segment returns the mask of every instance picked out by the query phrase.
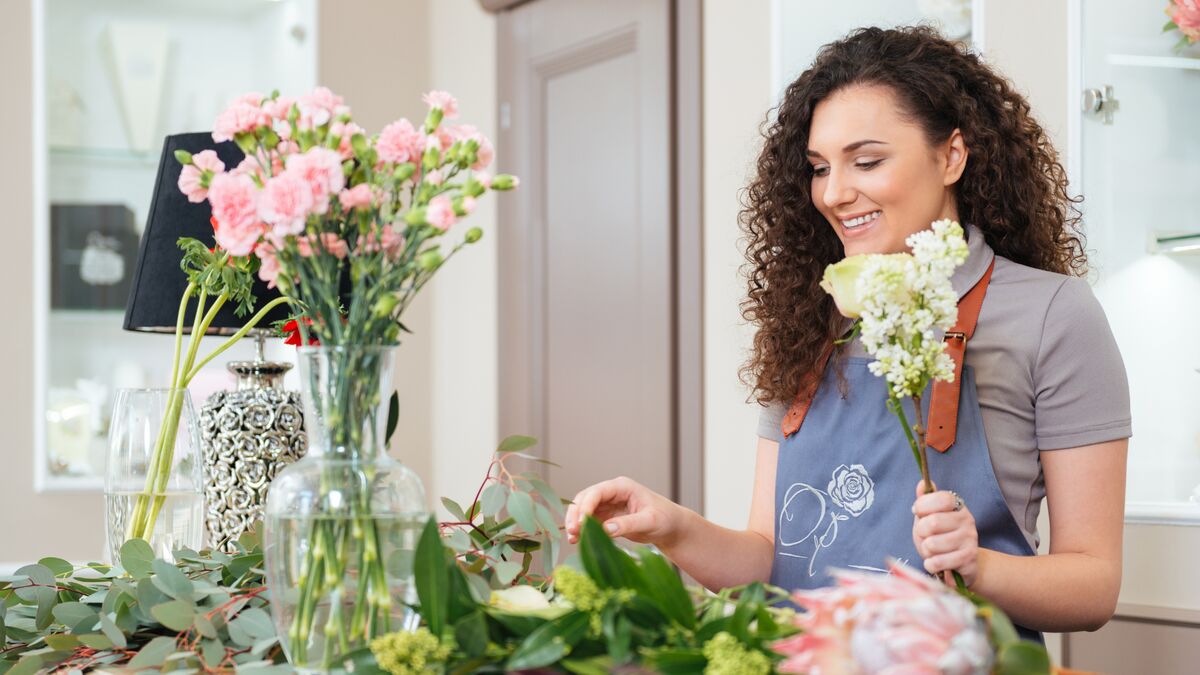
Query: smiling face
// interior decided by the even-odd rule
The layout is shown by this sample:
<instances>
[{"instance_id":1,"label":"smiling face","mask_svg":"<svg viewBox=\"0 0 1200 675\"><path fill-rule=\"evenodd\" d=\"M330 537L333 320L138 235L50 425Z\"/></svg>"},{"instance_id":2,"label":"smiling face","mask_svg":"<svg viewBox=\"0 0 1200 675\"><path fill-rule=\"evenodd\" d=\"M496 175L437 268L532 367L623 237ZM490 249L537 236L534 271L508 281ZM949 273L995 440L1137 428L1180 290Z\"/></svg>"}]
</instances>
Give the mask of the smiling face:
<instances>
[{"instance_id":1,"label":"smiling face","mask_svg":"<svg viewBox=\"0 0 1200 675\"><path fill-rule=\"evenodd\" d=\"M931 146L921 126L901 114L898 101L890 88L875 85L850 87L838 91L818 103L813 112L807 148L808 159L813 168L811 192L814 205L823 214L841 240L846 256L868 253L895 253L909 250L904 241L910 234L929 228L933 221L945 218L959 220L952 187L965 169L967 154L961 133L957 129L942 143Z\"/></svg>"}]
</instances>

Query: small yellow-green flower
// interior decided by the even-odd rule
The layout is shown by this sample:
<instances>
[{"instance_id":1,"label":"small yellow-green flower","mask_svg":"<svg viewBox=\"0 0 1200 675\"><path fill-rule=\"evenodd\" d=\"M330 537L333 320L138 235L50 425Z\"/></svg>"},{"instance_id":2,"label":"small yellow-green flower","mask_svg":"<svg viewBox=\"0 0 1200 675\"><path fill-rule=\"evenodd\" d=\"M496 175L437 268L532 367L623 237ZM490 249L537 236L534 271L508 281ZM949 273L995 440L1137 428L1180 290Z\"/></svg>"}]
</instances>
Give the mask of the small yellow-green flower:
<instances>
[{"instance_id":1,"label":"small yellow-green flower","mask_svg":"<svg viewBox=\"0 0 1200 675\"><path fill-rule=\"evenodd\" d=\"M414 632L396 632L382 636L371 641L370 648L380 668L393 675L415 675L432 672L440 672L442 666L451 655L452 646L441 641L426 628L423 627Z\"/></svg>"},{"instance_id":2,"label":"small yellow-green flower","mask_svg":"<svg viewBox=\"0 0 1200 675\"><path fill-rule=\"evenodd\" d=\"M721 632L704 644L703 653L708 662L704 671L704 675L767 675L771 670L771 660L761 652L749 649L728 632Z\"/></svg>"},{"instance_id":3,"label":"small yellow-green flower","mask_svg":"<svg viewBox=\"0 0 1200 675\"><path fill-rule=\"evenodd\" d=\"M562 596L576 608L582 611L595 612L602 610L607 601L608 597L595 583L592 579L585 574L573 568L565 566L559 566L554 573L555 587Z\"/></svg>"}]
</instances>

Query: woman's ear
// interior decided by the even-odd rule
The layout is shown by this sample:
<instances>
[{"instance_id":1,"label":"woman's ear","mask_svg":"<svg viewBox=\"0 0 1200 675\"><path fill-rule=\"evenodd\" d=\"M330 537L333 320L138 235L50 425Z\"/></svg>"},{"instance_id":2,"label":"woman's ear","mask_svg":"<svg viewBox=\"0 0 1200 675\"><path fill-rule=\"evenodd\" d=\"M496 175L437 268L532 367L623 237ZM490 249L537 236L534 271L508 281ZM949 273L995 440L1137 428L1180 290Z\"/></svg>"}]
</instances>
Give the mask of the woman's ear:
<instances>
[{"instance_id":1,"label":"woman's ear","mask_svg":"<svg viewBox=\"0 0 1200 675\"><path fill-rule=\"evenodd\" d=\"M942 145L939 155L943 162L943 182L946 187L955 184L960 178L965 169L968 153L963 136L960 130L956 128Z\"/></svg>"}]
</instances>

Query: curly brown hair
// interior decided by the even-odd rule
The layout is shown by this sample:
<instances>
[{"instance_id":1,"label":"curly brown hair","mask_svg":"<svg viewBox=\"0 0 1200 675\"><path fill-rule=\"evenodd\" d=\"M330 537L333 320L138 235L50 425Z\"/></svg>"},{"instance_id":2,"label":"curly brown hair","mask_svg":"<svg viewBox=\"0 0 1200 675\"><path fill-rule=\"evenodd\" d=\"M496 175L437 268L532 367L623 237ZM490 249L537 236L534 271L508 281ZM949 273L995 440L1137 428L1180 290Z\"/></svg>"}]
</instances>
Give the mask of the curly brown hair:
<instances>
[{"instance_id":1,"label":"curly brown hair","mask_svg":"<svg viewBox=\"0 0 1200 675\"><path fill-rule=\"evenodd\" d=\"M836 91L855 85L884 85L893 91L905 117L920 125L931 146L946 141L957 127L970 154L954 194L960 221L978 226L997 255L1024 265L1064 274L1086 275L1087 263L1076 199L1068 194L1066 173L1047 135L1031 113L1029 104L1013 85L960 44L946 40L928 25L893 29L863 28L821 48L812 66L790 84L780 105L763 123L764 146L757 162L757 175L745 190L740 220L745 235L748 294L741 307L743 317L757 325L752 356L740 373L759 403L788 402L817 383L816 362L844 325L829 295L818 286L826 266L843 258L843 250L835 231L814 205L811 193L812 167L805 156L814 109Z\"/></svg>"}]
</instances>

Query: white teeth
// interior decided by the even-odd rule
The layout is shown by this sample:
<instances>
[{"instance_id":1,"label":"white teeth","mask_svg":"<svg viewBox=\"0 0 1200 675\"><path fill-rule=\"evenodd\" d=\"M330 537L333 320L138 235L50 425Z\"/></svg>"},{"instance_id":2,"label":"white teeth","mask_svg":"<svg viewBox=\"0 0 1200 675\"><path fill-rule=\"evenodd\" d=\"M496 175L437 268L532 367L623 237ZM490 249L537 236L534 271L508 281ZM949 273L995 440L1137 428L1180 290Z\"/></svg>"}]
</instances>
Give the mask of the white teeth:
<instances>
[{"instance_id":1,"label":"white teeth","mask_svg":"<svg viewBox=\"0 0 1200 675\"><path fill-rule=\"evenodd\" d=\"M852 228L861 226L874 220L881 215L881 211L877 211L851 220L843 220L842 222L845 227Z\"/></svg>"}]
</instances>

